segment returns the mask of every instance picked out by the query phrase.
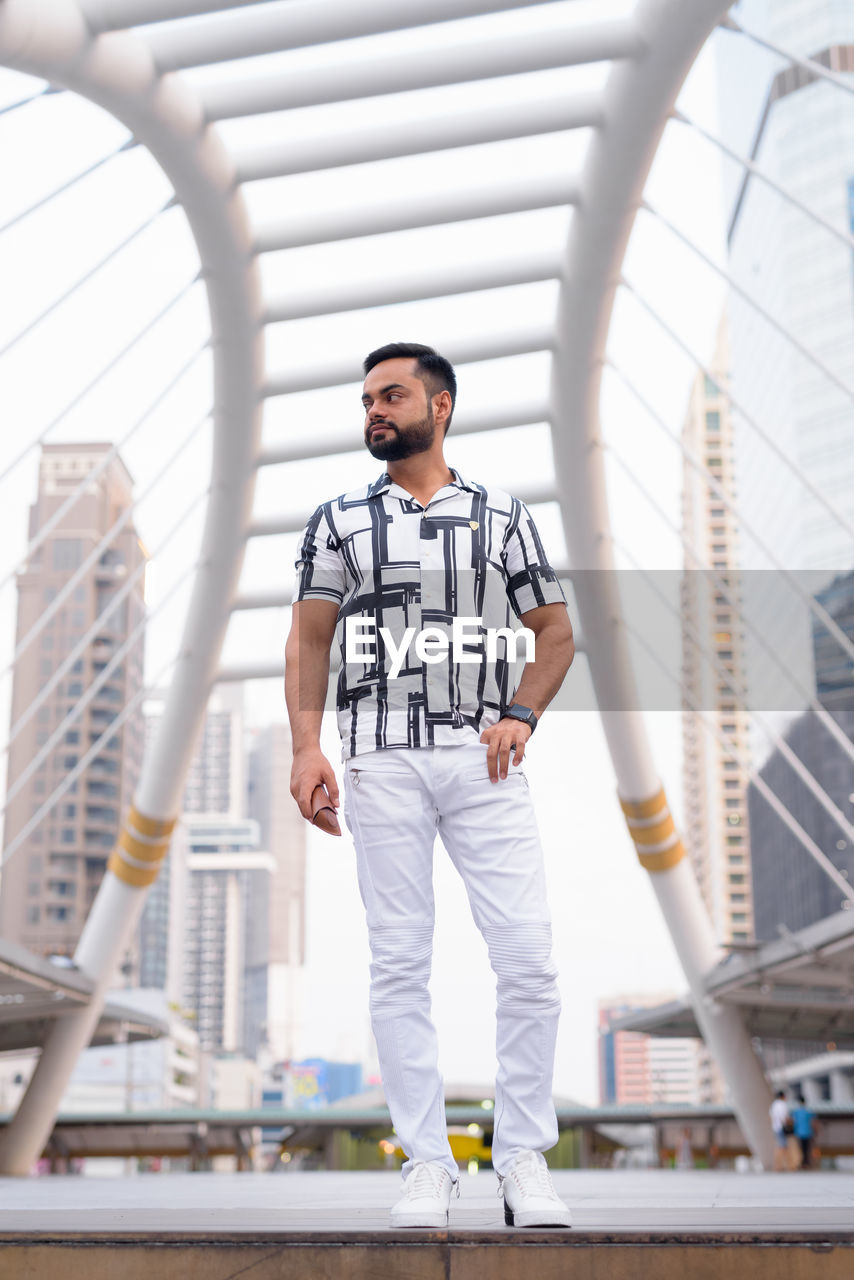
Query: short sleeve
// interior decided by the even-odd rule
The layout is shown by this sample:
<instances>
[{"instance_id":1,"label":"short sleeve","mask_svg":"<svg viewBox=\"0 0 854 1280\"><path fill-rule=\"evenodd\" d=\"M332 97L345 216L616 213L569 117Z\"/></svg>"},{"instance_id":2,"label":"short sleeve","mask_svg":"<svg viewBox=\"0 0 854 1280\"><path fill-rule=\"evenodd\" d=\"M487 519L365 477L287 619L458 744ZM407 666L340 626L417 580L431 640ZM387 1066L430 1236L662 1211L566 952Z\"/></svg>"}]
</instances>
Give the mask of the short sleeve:
<instances>
[{"instance_id":1,"label":"short sleeve","mask_svg":"<svg viewBox=\"0 0 854 1280\"><path fill-rule=\"evenodd\" d=\"M296 577L293 598L294 602L309 599L320 599L332 601L340 605L344 601L346 577L340 551L340 543L332 527L331 518L324 504L313 513L305 528L298 558L295 563Z\"/></svg>"},{"instance_id":2,"label":"short sleeve","mask_svg":"<svg viewBox=\"0 0 854 1280\"><path fill-rule=\"evenodd\" d=\"M518 616L533 608L554 603L567 604L566 597L554 570L549 564L535 524L525 504L514 498L502 555L507 574L506 589L512 607Z\"/></svg>"}]
</instances>

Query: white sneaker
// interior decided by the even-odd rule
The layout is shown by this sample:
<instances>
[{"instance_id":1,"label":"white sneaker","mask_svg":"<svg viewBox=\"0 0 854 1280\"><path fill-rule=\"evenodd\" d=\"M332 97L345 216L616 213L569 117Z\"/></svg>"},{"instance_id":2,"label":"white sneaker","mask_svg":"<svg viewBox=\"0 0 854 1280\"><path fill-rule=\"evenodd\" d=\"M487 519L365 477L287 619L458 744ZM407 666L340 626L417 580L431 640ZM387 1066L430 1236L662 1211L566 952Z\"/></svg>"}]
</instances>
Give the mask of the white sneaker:
<instances>
[{"instance_id":1,"label":"white sneaker","mask_svg":"<svg viewBox=\"0 0 854 1280\"><path fill-rule=\"evenodd\" d=\"M499 1178L498 1194L504 1196L505 1224L521 1227L552 1226L571 1227L570 1211L556 1194L547 1165L542 1155L534 1151L525 1151L520 1155L507 1175Z\"/></svg>"},{"instance_id":2,"label":"white sneaker","mask_svg":"<svg viewBox=\"0 0 854 1280\"><path fill-rule=\"evenodd\" d=\"M453 1179L447 1169L440 1163L419 1161L415 1163L404 1180L404 1195L393 1206L390 1213L390 1227L443 1227L448 1225L451 1191L455 1187L458 1198L460 1193L459 1178Z\"/></svg>"}]
</instances>

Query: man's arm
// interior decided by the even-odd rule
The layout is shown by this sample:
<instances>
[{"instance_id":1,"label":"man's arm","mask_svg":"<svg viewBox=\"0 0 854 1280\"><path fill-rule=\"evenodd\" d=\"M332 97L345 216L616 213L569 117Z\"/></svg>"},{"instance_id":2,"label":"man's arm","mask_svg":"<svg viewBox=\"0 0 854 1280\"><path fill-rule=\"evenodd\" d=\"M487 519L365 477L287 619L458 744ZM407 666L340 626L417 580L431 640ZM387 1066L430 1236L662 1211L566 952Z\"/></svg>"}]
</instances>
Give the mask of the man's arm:
<instances>
[{"instance_id":1,"label":"man's arm","mask_svg":"<svg viewBox=\"0 0 854 1280\"><path fill-rule=\"evenodd\" d=\"M308 599L293 604L292 623L285 650L285 693L293 746L293 761L290 790L303 816L311 821L311 796L316 786L323 782L335 808L339 803L339 793L332 766L320 749L320 732L328 685L330 648L335 632L339 606L332 601Z\"/></svg>"},{"instance_id":2,"label":"man's arm","mask_svg":"<svg viewBox=\"0 0 854 1280\"><path fill-rule=\"evenodd\" d=\"M521 623L533 632L535 637L535 660L526 662L522 677L514 695L514 701L533 710L538 719L559 690L573 659L575 651L572 628L565 603L552 603L528 610L520 615ZM494 781L507 778L511 747L515 744L514 765L519 766L524 756L525 745L532 732L531 727L519 720L503 718L483 732L480 741L488 744L487 762L490 778Z\"/></svg>"}]
</instances>

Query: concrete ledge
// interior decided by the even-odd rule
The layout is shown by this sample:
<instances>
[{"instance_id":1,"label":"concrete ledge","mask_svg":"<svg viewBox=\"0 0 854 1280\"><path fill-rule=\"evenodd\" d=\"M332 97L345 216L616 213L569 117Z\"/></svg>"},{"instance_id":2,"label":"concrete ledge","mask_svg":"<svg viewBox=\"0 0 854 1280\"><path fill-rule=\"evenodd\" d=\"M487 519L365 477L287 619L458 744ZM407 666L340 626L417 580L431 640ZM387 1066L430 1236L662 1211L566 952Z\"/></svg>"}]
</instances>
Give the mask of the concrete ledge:
<instances>
[{"instance_id":1,"label":"concrete ledge","mask_svg":"<svg viewBox=\"0 0 854 1280\"><path fill-rule=\"evenodd\" d=\"M452 1201L450 1227L444 1231L388 1230L388 1209L401 1190L398 1173L313 1173L290 1171L274 1174L163 1173L120 1178L50 1177L0 1180L0 1279L18 1280L232 1280L378 1280L563 1280L729 1280L742 1276L760 1280L849 1280L854 1274L854 1175L829 1172L741 1175L723 1171L554 1171L555 1188L572 1208L572 1229L507 1229L492 1173L463 1178L462 1197Z\"/></svg>"},{"instance_id":2,"label":"concrete ledge","mask_svg":"<svg viewBox=\"0 0 854 1280\"><path fill-rule=\"evenodd\" d=\"M725 1233L663 1238L644 1233L561 1232L508 1233L499 1238L487 1232L422 1232L351 1235L297 1236L272 1233L248 1242L245 1236L144 1238L123 1234L66 1236L59 1238L8 1236L0 1239L0 1275L31 1280L101 1280L157 1280L180 1276L180 1280L228 1280L251 1273L252 1280L282 1280L301 1277L326 1280L375 1280L378 1275L426 1280L530 1280L533 1268L538 1280L636 1280L640 1275L662 1280L730 1280L734 1274L757 1280L814 1280L819 1268L823 1280L849 1280L854 1271L854 1231L800 1233L784 1242L769 1233Z\"/></svg>"}]
</instances>

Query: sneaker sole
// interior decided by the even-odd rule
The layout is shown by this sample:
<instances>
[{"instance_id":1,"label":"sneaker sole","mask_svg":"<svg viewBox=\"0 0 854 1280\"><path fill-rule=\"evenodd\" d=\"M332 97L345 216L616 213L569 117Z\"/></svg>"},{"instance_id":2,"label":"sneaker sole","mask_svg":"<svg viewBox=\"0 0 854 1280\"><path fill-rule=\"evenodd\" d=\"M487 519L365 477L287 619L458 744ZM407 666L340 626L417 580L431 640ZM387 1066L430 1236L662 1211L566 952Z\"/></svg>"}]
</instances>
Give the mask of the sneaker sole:
<instances>
[{"instance_id":1,"label":"sneaker sole","mask_svg":"<svg viewBox=\"0 0 854 1280\"><path fill-rule=\"evenodd\" d=\"M504 1206L505 1225L509 1226L526 1227L571 1227L571 1218L568 1210L520 1211L514 1212L508 1205L505 1199Z\"/></svg>"},{"instance_id":2,"label":"sneaker sole","mask_svg":"<svg viewBox=\"0 0 854 1280\"><path fill-rule=\"evenodd\" d=\"M391 1228L438 1228L447 1227L449 1222L449 1215L438 1213L411 1213L391 1216L389 1224Z\"/></svg>"}]
</instances>

